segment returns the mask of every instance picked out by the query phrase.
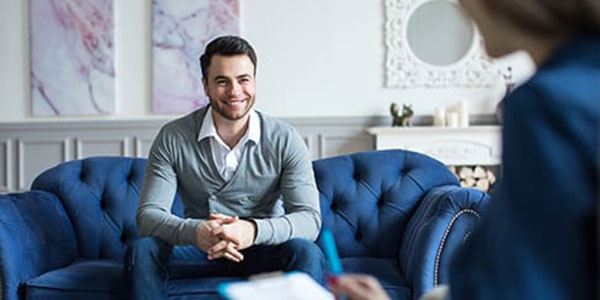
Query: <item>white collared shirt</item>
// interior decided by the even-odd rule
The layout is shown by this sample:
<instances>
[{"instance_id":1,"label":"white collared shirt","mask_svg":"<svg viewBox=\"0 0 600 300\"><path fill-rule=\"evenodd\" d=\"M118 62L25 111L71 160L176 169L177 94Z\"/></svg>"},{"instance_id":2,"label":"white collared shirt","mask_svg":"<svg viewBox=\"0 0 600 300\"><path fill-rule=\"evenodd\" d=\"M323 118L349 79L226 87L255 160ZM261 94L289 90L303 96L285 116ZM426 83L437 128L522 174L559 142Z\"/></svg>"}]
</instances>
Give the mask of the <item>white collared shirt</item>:
<instances>
[{"instance_id":1,"label":"white collared shirt","mask_svg":"<svg viewBox=\"0 0 600 300\"><path fill-rule=\"evenodd\" d=\"M247 131L237 144L231 149L221 138L217 132L212 115L212 107L209 106L205 115L198 138L198 142L206 138L210 138L210 142L213 160L219 172L225 181L229 181L236 170L242 157L246 144L250 141L255 143L259 143L261 134L260 120L258 114L252 109L249 116L249 123Z\"/></svg>"}]
</instances>

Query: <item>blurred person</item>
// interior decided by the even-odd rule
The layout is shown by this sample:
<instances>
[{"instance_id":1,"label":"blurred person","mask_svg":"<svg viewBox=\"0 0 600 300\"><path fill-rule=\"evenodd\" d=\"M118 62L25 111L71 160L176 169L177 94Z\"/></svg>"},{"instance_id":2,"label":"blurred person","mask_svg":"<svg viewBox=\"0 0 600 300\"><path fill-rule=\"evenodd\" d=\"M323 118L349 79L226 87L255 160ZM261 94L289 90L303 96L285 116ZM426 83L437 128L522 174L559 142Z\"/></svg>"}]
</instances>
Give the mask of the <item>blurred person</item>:
<instances>
[{"instance_id":1,"label":"blurred person","mask_svg":"<svg viewBox=\"0 0 600 300\"><path fill-rule=\"evenodd\" d=\"M556 1L552 0L458 0L476 23L484 39L487 52L491 57L499 57L518 50L526 50L537 66L537 71L531 79L513 92L504 103L502 180L481 225L454 260L450 272L450 294L453 299L590 299L597 295L598 263L597 230L598 174L599 166L598 147L600 88L600 1L592 0Z\"/></svg>"},{"instance_id":2,"label":"blurred person","mask_svg":"<svg viewBox=\"0 0 600 300\"><path fill-rule=\"evenodd\" d=\"M598 297L598 160L600 93L600 0L458 0L466 11L474 20L484 38L486 51L493 57L500 57L518 50L526 50L538 67L533 77L513 92L504 102L502 181L493 198L491 206L481 224L454 259L450 271L449 292L432 298L453 299L589 299ZM382 288L377 284L365 288L364 281L345 275L330 283L333 292L348 295L350 299L382 299ZM371 294L354 293L362 287ZM432 299L428 293L423 299Z\"/></svg>"}]
</instances>

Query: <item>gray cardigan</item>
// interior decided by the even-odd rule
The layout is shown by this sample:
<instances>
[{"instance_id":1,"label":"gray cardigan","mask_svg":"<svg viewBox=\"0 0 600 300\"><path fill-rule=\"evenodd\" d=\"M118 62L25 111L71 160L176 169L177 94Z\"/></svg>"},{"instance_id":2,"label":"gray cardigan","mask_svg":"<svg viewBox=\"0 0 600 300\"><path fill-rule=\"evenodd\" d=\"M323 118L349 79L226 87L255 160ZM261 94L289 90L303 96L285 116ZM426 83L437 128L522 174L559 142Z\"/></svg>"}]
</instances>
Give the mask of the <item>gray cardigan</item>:
<instances>
[{"instance_id":1,"label":"gray cardigan","mask_svg":"<svg viewBox=\"0 0 600 300\"><path fill-rule=\"evenodd\" d=\"M300 136L292 126L258 112L261 125L261 136L260 143L249 142L246 146L238 167L229 182L224 181L214 163L209 139L197 140L207 108L202 108L188 115L170 122L162 127L152 144L136 217L137 225L142 236L155 236L173 245L190 245L196 242L196 227L208 218L209 213L220 213L254 220L257 225L255 244L275 245L296 237L315 240L320 230L321 222L318 193L308 152ZM170 213L176 190L183 201L185 219Z\"/></svg>"}]
</instances>

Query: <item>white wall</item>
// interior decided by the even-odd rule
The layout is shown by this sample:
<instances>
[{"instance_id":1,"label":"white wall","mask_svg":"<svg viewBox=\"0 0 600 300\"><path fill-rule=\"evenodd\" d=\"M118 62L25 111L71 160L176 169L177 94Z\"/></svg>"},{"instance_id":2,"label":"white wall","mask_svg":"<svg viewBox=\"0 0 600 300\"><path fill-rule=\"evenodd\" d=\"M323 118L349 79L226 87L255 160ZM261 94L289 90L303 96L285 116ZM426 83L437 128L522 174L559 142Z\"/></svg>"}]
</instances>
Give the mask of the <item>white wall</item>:
<instances>
[{"instance_id":1,"label":"white wall","mask_svg":"<svg viewBox=\"0 0 600 300\"><path fill-rule=\"evenodd\" d=\"M436 106L453 104L461 99L469 100L473 114L492 113L502 89L501 83L495 87L484 89L384 89L384 2L371 0L240 0L242 33L255 47L259 55L258 76L258 107L270 114L281 117L336 117L388 115L390 102L411 103L417 115L431 114ZM115 115L72 118L39 118L30 116L29 73L28 0L0 0L0 122L55 120L108 119L142 119L172 117L150 114L150 27L151 1L143 0L115 1L116 70L117 74L116 97L117 106ZM524 78L533 71L530 63L522 54L507 59L515 70L517 80Z\"/></svg>"}]
</instances>

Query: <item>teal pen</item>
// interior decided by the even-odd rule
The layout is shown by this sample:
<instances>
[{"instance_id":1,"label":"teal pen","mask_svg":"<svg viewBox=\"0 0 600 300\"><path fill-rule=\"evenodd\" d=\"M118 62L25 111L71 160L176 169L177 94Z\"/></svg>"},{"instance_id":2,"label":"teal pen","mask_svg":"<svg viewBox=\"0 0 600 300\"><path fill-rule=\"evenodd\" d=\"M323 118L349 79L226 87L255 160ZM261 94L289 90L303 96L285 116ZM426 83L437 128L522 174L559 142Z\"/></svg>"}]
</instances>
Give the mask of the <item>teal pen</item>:
<instances>
[{"instance_id":1,"label":"teal pen","mask_svg":"<svg viewBox=\"0 0 600 300\"><path fill-rule=\"evenodd\" d=\"M342 266L336 247L334 238L332 232L328 229L323 229L321 236L322 245L330 268L330 272L335 276L341 275L343 272Z\"/></svg>"}]
</instances>

